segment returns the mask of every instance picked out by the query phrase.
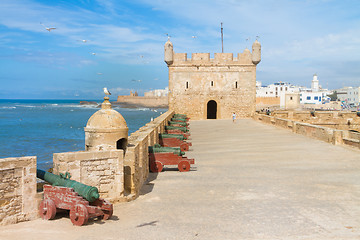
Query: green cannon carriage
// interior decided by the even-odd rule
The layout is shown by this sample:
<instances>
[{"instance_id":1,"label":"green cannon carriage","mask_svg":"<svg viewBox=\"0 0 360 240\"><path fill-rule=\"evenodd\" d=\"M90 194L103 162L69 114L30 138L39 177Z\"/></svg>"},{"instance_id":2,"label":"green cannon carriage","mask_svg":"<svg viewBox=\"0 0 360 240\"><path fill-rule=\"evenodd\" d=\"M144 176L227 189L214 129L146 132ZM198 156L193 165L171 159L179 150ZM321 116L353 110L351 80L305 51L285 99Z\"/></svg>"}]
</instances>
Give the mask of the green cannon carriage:
<instances>
[{"instance_id":1,"label":"green cannon carriage","mask_svg":"<svg viewBox=\"0 0 360 240\"><path fill-rule=\"evenodd\" d=\"M188 133L188 129L185 127L171 126L165 126L165 130L179 130L186 133L187 131Z\"/></svg>"},{"instance_id":2,"label":"green cannon carriage","mask_svg":"<svg viewBox=\"0 0 360 240\"><path fill-rule=\"evenodd\" d=\"M189 125L185 122L179 122L173 121L169 121L169 124L172 125L179 125L185 127L187 127Z\"/></svg>"}]
</instances>

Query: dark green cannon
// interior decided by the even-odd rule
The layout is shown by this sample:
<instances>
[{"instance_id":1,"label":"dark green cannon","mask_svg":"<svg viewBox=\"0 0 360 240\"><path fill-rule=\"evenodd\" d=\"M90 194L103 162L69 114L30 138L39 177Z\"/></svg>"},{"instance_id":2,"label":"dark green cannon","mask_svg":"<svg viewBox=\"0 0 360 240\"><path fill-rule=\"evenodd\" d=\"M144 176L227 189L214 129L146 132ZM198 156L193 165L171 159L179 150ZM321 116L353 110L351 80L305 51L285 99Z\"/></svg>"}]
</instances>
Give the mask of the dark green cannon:
<instances>
[{"instance_id":1,"label":"dark green cannon","mask_svg":"<svg viewBox=\"0 0 360 240\"><path fill-rule=\"evenodd\" d=\"M180 125L186 127L187 125L187 123L185 122L181 122L169 121L170 126L171 125L176 125L174 124Z\"/></svg>"},{"instance_id":2,"label":"dark green cannon","mask_svg":"<svg viewBox=\"0 0 360 240\"><path fill-rule=\"evenodd\" d=\"M188 132L188 129L185 127L170 126L165 126L165 130L179 130L185 133L186 132Z\"/></svg>"},{"instance_id":3,"label":"dark green cannon","mask_svg":"<svg viewBox=\"0 0 360 240\"><path fill-rule=\"evenodd\" d=\"M60 186L64 187L73 188L75 192L77 192L80 196L84 197L87 201L92 202L96 200L100 197L98 191L99 190L95 187L86 185L81 183L74 180L70 180L71 175L67 172L64 174L57 175L52 173L43 171L44 170L37 169L37 177L53 185L54 186Z\"/></svg>"},{"instance_id":4,"label":"dark green cannon","mask_svg":"<svg viewBox=\"0 0 360 240\"><path fill-rule=\"evenodd\" d=\"M173 117L178 118L176 117L183 118L187 118L187 115L185 114L174 114Z\"/></svg>"},{"instance_id":5,"label":"dark green cannon","mask_svg":"<svg viewBox=\"0 0 360 240\"><path fill-rule=\"evenodd\" d=\"M161 147L161 145L157 144L153 145L155 146L149 146L149 153L172 153L176 155L181 156L185 154L185 152L181 151L180 148L174 147Z\"/></svg>"},{"instance_id":6,"label":"dark green cannon","mask_svg":"<svg viewBox=\"0 0 360 240\"><path fill-rule=\"evenodd\" d=\"M171 118L171 121L180 121L185 122L188 120L186 118L178 117L175 117Z\"/></svg>"},{"instance_id":7,"label":"dark green cannon","mask_svg":"<svg viewBox=\"0 0 360 240\"><path fill-rule=\"evenodd\" d=\"M159 137L162 138L176 138L180 140L184 140L188 139L183 135L179 134L159 134Z\"/></svg>"}]
</instances>

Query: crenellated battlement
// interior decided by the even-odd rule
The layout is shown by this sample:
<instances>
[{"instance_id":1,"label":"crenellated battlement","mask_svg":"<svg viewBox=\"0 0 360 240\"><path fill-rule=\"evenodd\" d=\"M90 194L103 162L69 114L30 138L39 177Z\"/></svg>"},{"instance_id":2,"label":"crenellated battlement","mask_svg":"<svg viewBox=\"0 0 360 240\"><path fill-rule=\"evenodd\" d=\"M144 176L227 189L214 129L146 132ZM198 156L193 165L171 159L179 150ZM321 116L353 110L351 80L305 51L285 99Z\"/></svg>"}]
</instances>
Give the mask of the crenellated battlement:
<instances>
[{"instance_id":1,"label":"crenellated battlement","mask_svg":"<svg viewBox=\"0 0 360 240\"><path fill-rule=\"evenodd\" d=\"M188 58L187 53L173 53L173 61L171 65L223 65L221 64L228 65L255 65L252 61L252 56L251 52L247 49L245 49L244 52L236 54L235 57L233 53L214 53L214 58L210 58L210 53L192 53L190 58Z\"/></svg>"}]
</instances>

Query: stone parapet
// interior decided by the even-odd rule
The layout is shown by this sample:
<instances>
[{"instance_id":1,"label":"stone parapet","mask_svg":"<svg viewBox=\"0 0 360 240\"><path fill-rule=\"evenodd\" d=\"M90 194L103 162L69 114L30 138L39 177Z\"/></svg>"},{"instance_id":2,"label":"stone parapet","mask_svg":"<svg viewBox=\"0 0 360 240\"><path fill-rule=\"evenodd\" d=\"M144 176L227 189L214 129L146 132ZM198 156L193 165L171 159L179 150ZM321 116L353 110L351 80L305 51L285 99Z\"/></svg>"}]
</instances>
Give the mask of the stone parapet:
<instances>
[{"instance_id":1,"label":"stone parapet","mask_svg":"<svg viewBox=\"0 0 360 240\"><path fill-rule=\"evenodd\" d=\"M360 149L360 133L358 132L346 130L339 130L332 128L324 126L320 126L308 123L296 121L292 119L281 118L276 116L289 116L294 114L292 113L288 115L284 112L279 113L274 116L256 113L253 118L258 121L262 122L287 129L291 129L294 133L301 134L305 136L309 137L337 145L343 144L355 147ZM311 113L301 113L301 116L305 114L309 115Z\"/></svg>"},{"instance_id":2,"label":"stone parapet","mask_svg":"<svg viewBox=\"0 0 360 240\"><path fill-rule=\"evenodd\" d=\"M53 170L55 174L67 172L71 173L71 179L92 186L97 187L101 197L111 201L111 202L122 201L124 198L124 171L123 150L111 150L109 151L88 151L76 152L54 153L53 164Z\"/></svg>"},{"instance_id":3,"label":"stone parapet","mask_svg":"<svg viewBox=\"0 0 360 240\"><path fill-rule=\"evenodd\" d=\"M36 198L36 159L35 155L30 157L6 158L0 160L0 177L1 181L0 186L0 225L12 224L24 221L32 220L36 218L38 214L37 206L38 202Z\"/></svg>"},{"instance_id":4,"label":"stone parapet","mask_svg":"<svg viewBox=\"0 0 360 240\"><path fill-rule=\"evenodd\" d=\"M173 111L167 111L167 112L154 119L154 120L148 123L137 131L131 134L128 139L128 148L124 158L124 171L125 175L124 177L125 183L124 181L125 194L129 196L129 200L137 197L139 194L142 186L148 177L149 170L148 147L160 142L158 137L159 133L163 133L165 131L165 127L168 123L174 113Z\"/></svg>"}]
</instances>

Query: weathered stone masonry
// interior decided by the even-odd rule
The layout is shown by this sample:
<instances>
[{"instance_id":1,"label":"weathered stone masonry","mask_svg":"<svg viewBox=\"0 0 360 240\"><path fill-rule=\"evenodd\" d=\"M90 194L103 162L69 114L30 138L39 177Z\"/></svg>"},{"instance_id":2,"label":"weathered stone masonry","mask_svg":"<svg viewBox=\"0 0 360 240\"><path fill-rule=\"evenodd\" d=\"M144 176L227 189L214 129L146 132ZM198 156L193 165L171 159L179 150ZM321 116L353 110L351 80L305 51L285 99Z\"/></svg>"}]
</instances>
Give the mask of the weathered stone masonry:
<instances>
[{"instance_id":1,"label":"weathered stone masonry","mask_svg":"<svg viewBox=\"0 0 360 240\"><path fill-rule=\"evenodd\" d=\"M186 53L174 53L172 44L169 39L165 44L165 60L169 69L169 109L179 113L187 114L192 120L211 119L227 119L232 117L232 111L236 113L238 117L245 118L253 116L255 112L256 90L256 65L261 61L261 47L259 42L255 41L252 47L252 53L247 49L234 58L232 53L215 53L213 59L210 58L210 53L193 53L191 59L188 59Z\"/></svg>"}]
</instances>

